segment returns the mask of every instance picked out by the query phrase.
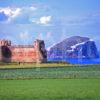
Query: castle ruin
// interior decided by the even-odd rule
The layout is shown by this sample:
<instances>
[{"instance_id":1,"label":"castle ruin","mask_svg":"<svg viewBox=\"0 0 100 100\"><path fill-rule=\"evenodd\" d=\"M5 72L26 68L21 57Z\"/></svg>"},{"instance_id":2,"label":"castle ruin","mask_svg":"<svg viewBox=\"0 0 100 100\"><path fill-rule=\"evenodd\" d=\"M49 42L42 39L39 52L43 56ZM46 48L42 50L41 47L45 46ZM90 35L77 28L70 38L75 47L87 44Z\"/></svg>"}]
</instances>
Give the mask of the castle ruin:
<instances>
[{"instance_id":1,"label":"castle ruin","mask_svg":"<svg viewBox=\"0 0 100 100\"><path fill-rule=\"evenodd\" d=\"M45 47L44 41L42 40L37 40L39 39L35 40L33 45L11 45L11 41L7 40L0 40L0 61L3 62L31 62L35 63L37 62L41 63L42 62L46 62L47 60L47 53Z\"/></svg>"}]
</instances>

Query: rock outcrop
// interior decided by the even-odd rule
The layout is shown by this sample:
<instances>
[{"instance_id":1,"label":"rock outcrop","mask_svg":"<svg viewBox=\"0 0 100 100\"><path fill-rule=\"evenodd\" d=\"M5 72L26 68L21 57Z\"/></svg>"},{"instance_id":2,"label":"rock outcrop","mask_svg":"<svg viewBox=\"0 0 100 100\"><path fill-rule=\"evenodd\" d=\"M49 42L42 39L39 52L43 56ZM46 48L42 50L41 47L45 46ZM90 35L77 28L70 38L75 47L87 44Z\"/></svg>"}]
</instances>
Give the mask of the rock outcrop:
<instances>
[{"instance_id":1,"label":"rock outcrop","mask_svg":"<svg viewBox=\"0 0 100 100\"><path fill-rule=\"evenodd\" d=\"M97 58L99 57L98 54L97 48L95 42L89 38L85 37L75 36L68 38L64 40L63 41L56 44L52 46L48 49L48 58Z\"/></svg>"}]
</instances>

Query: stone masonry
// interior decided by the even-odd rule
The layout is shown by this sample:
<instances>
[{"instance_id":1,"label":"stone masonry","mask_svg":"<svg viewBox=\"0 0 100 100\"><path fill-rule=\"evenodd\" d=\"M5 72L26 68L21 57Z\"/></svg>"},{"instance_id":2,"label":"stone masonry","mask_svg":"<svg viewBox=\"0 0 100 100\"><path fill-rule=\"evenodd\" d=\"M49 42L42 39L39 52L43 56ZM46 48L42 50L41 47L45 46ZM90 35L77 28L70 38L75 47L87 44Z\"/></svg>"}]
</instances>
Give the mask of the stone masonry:
<instances>
[{"instance_id":1,"label":"stone masonry","mask_svg":"<svg viewBox=\"0 0 100 100\"><path fill-rule=\"evenodd\" d=\"M42 62L46 62L47 60L47 53L45 47L44 41L42 40L37 40L39 39L35 40L33 45L11 45L11 41L7 40L0 40L0 61L3 62L20 62L18 63L23 62L32 62L36 63L37 62L41 63Z\"/></svg>"}]
</instances>

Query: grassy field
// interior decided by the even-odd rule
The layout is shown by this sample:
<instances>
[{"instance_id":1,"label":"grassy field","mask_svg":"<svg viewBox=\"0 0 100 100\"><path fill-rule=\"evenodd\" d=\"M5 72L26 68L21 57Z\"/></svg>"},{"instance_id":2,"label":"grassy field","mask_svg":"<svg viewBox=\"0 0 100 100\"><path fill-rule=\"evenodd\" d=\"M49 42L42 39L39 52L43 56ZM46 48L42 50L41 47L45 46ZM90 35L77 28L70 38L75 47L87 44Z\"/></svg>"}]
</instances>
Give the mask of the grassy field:
<instances>
[{"instance_id":1,"label":"grassy field","mask_svg":"<svg viewBox=\"0 0 100 100\"><path fill-rule=\"evenodd\" d=\"M58 80L58 78L62 79L75 78L73 79L77 78L75 79L80 78L99 78L100 80L100 65L96 65L90 66L92 65L89 65L85 66L73 66L57 67L42 67L38 68L40 67L34 68L8 68L8 69L6 68L2 69L1 67L0 72L0 79L46 79L50 78L49 79L53 78L53 79L57 78Z\"/></svg>"},{"instance_id":2,"label":"grassy field","mask_svg":"<svg viewBox=\"0 0 100 100\"><path fill-rule=\"evenodd\" d=\"M0 69L9 68L10 69L10 68L65 67L65 66L74 66L70 64L66 64L66 63L20 63L19 65L18 63L0 63ZM78 66L76 65L76 66ZM75 66L75 65L74 65Z\"/></svg>"},{"instance_id":3,"label":"grassy field","mask_svg":"<svg viewBox=\"0 0 100 100\"><path fill-rule=\"evenodd\" d=\"M8 65L4 64L6 65L0 65L0 100L99 100L100 98L100 65L81 65L55 64L40 64L36 66L34 64L26 65L28 64L14 65Z\"/></svg>"},{"instance_id":4,"label":"grassy field","mask_svg":"<svg viewBox=\"0 0 100 100\"><path fill-rule=\"evenodd\" d=\"M0 80L0 100L100 100L100 80L98 79L36 79L32 80Z\"/></svg>"}]
</instances>

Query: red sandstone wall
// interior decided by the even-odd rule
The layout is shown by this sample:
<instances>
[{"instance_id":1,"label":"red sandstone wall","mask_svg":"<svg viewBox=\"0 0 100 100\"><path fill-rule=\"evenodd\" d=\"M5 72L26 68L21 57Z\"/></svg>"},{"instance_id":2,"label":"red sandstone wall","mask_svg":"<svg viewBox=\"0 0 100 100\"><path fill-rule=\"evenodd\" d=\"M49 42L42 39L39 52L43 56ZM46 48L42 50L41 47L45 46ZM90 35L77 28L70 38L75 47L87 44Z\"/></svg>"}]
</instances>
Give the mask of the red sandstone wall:
<instances>
[{"instance_id":1,"label":"red sandstone wall","mask_svg":"<svg viewBox=\"0 0 100 100\"><path fill-rule=\"evenodd\" d=\"M12 53L11 61L13 62L17 62L15 61L20 62L36 62L37 58L36 51L35 49L31 47L32 48L26 47L15 47L10 49Z\"/></svg>"},{"instance_id":2,"label":"red sandstone wall","mask_svg":"<svg viewBox=\"0 0 100 100\"><path fill-rule=\"evenodd\" d=\"M44 41L43 40L39 40L37 39L34 43L34 45L19 45L15 46L17 45L11 46L11 41L5 40L0 40L0 61L7 62L46 62L47 60L46 52L45 47Z\"/></svg>"}]
</instances>

